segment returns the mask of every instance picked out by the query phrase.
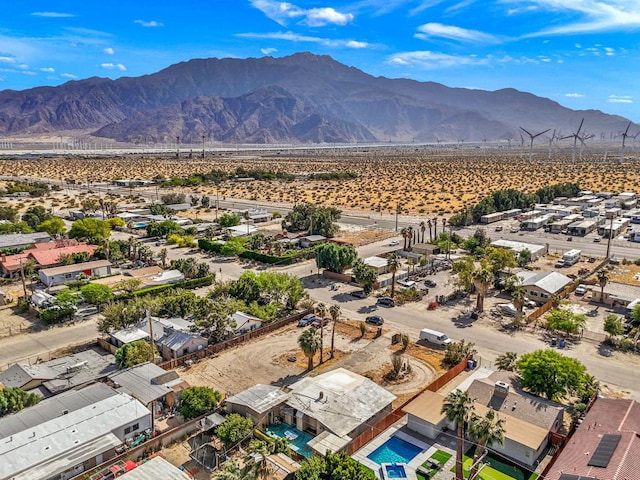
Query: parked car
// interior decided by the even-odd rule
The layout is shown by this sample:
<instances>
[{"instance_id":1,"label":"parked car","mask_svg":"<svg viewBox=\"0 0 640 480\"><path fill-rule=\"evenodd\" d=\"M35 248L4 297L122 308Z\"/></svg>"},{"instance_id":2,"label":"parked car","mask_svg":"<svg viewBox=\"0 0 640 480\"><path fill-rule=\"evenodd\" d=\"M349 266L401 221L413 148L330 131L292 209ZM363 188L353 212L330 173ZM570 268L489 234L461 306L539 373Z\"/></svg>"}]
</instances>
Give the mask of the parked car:
<instances>
[{"instance_id":1,"label":"parked car","mask_svg":"<svg viewBox=\"0 0 640 480\"><path fill-rule=\"evenodd\" d=\"M397 282L398 284L399 285L405 288L412 288L416 286L416 282L411 280L401 280Z\"/></svg>"},{"instance_id":2,"label":"parked car","mask_svg":"<svg viewBox=\"0 0 640 480\"><path fill-rule=\"evenodd\" d=\"M593 240L593 242L597 243L601 242L601 237L599 236L595 236Z\"/></svg>"},{"instance_id":3,"label":"parked car","mask_svg":"<svg viewBox=\"0 0 640 480\"><path fill-rule=\"evenodd\" d=\"M430 288L435 288L437 285L435 281L428 279L424 281L425 286L429 287Z\"/></svg>"},{"instance_id":4,"label":"parked car","mask_svg":"<svg viewBox=\"0 0 640 480\"><path fill-rule=\"evenodd\" d=\"M393 298L389 297L381 297L377 299L376 303L380 305L391 307L395 307L395 302Z\"/></svg>"},{"instance_id":5,"label":"parked car","mask_svg":"<svg viewBox=\"0 0 640 480\"><path fill-rule=\"evenodd\" d=\"M511 233L518 233L520 230L520 228L516 227L512 227L510 230Z\"/></svg>"},{"instance_id":6,"label":"parked car","mask_svg":"<svg viewBox=\"0 0 640 480\"><path fill-rule=\"evenodd\" d=\"M496 232L502 231L503 230L503 226L496 226L495 229Z\"/></svg>"},{"instance_id":7,"label":"parked car","mask_svg":"<svg viewBox=\"0 0 640 480\"><path fill-rule=\"evenodd\" d=\"M583 295L587 292L587 288L586 285L582 284L579 284L575 291L575 294L578 295Z\"/></svg>"},{"instance_id":8,"label":"parked car","mask_svg":"<svg viewBox=\"0 0 640 480\"><path fill-rule=\"evenodd\" d=\"M389 246L397 246L399 245L399 241L395 240L394 240L389 243Z\"/></svg>"},{"instance_id":9,"label":"parked car","mask_svg":"<svg viewBox=\"0 0 640 480\"><path fill-rule=\"evenodd\" d=\"M304 327L310 324L315 320L318 318L312 313L310 313L301 318L298 322L297 326L300 327Z\"/></svg>"},{"instance_id":10,"label":"parked car","mask_svg":"<svg viewBox=\"0 0 640 480\"><path fill-rule=\"evenodd\" d=\"M362 290L357 290L350 292L350 296L351 295L357 298L361 298L363 299L367 297L367 294Z\"/></svg>"},{"instance_id":11,"label":"parked car","mask_svg":"<svg viewBox=\"0 0 640 480\"><path fill-rule=\"evenodd\" d=\"M319 328L322 326L327 326L330 321L330 319L325 317L326 318L319 319L321 318L317 318L311 322L311 326L315 328Z\"/></svg>"},{"instance_id":12,"label":"parked car","mask_svg":"<svg viewBox=\"0 0 640 480\"><path fill-rule=\"evenodd\" d=\"M383 317L382 317L378 315L372 315L365 318L366 323L369 323L375 325L379 325L377 326L383 325L384 321Z\"/></svg>"}]
</instances>

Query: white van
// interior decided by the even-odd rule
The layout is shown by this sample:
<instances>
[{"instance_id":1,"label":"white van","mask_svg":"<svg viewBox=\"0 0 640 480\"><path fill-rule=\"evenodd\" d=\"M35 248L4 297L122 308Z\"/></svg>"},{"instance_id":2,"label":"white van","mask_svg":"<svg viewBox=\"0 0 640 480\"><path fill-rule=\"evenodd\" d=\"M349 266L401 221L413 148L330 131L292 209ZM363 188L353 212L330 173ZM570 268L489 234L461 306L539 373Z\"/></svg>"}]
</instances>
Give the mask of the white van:
<instances>
[{"instance_id":1,"label":"white van","mask_svg":"<svg viewBox=\"0 0 640 480\"><path fill-rule=\"evenodd\" d=\"M420 340L424 340L437 345L445 346L445 347L451 343L451 341L446 335L441 332L426 328L420 331L420 337L419 335Z\"/></svg>"}]
</instances>

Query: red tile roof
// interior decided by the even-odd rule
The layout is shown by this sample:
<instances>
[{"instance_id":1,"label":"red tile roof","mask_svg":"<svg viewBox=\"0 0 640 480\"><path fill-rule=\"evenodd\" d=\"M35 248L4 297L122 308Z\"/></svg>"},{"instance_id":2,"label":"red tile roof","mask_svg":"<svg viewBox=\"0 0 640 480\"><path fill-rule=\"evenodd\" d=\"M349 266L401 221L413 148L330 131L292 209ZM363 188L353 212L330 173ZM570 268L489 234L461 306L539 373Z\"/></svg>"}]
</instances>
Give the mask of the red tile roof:
<instances>
[{"instance_id":1,"label":"red tile roof","mask_svg":"<svg viewBox=\"0 0 640 480\"><path fill-rule=\"evenodd\" d=\"M48 250L30 252L30 254L41 267L46 267L56 265L60 263L60 258L62 255L66 255L85 252L92 256L97 247L93 245L81 244L83 245L78 245Z\"/></svg>"},{"instance_id":2,"label":"red tile roof","mask_svg":"<svg viewBox=\"0 0 640 480\"><path fill-rule=\"evenodd\" d=\"M30 258L34 259L39 266L44 267L55 265L59 263L60 255L86 252L91 256L98 247L81 243L74 239L69 240L62 240L38 243L34 244L29 248L17 254L0 257L0 264L5 272L17 272L20 268L20 260L24 263Z\"/></svg>"},{"instance_id":3,"label":"red tile roof","mask_svg":"<svg viewBox=\"0 0 640 480\"><path fill-rule=\"evenodd\" d=\"M633 400L625 399L612 399L598 398L547 474L546 480L558 480L562 474L577 475L601 479L614 480L636 479L640 477L640 405ZM604 468L587 465L604 434L619 434L621 439L612 456L608 466Z\"/></svg>"}]
</instances>

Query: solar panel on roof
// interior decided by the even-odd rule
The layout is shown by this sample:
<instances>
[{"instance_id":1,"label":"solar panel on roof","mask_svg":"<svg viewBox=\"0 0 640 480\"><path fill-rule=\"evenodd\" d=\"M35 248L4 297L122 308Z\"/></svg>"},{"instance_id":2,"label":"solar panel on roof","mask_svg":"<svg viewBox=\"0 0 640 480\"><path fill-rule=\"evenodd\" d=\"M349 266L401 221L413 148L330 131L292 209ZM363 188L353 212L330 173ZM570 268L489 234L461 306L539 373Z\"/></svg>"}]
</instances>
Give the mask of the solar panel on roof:
<instances>
[{"instance_id":1,"label":"solar panel on roof","mask_svg":"<svg viewBox=\"0 0 640 480\"><path fill-rule=\"evenodd\" d=\"M616 448L621 439L621 435L613 434L604 434L599 443L595 451L591 457L587 465L592 466L605 468L607 467Z\"/></svg>"},{"instance_id":2,"label":"solar panel on roof","mask_svg":"<svg viewBox=\"0 0 640 480\"><path fill-rule=\"evenodd\" d=\"M562 474L559 479L560 480L598 480L592 477L587 477L575 475L566 474Z\"/></svg>"}]
</instances>

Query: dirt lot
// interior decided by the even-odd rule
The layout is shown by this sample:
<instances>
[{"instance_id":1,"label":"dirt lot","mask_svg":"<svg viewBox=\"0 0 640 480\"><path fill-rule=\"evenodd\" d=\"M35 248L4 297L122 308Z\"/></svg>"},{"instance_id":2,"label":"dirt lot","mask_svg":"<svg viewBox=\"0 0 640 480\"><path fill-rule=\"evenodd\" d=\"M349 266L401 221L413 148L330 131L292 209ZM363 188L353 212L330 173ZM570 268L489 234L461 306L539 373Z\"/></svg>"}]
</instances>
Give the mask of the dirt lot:
<instances>
[{"instance_id":1,"label":"dirt lot","mask_svg":"<svg viewBox=\"0 0 640 480\"><path fill-rule=\"evenodd\" d=\"M179 369L179 375L193 385L206 385L221 391L228 395L232 395L258 383L279 385L283 386L292 384L306 374L307 360L297 346L297 339L302 329L291 326L275 333L256 340L239 348L232 349L187 368ZM374 339L375 327L369 327L368 333L361 337L359 328L354 324L341 324L337 327L335 336L336 354L333 360L329 359L328 353L331 335L331 324L327 329L324 336L325 354L325 363L318 367L319 355L314 360L315 367L312 374L318 374L335 368L343 367L376 380L390 391L399 396L415 392L428 383L441 372L440 363L442 353L413 345L404 354L411 364L414 373L401 382L393 384L382 381L382 377L391 367L391 357L402 345L391 347L391 338L389 333L384 333L381 337Z\"/></svg>"}]
</instances>

